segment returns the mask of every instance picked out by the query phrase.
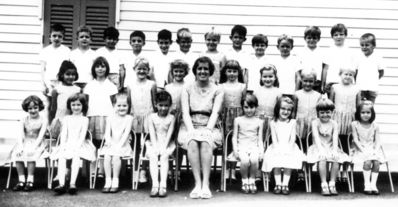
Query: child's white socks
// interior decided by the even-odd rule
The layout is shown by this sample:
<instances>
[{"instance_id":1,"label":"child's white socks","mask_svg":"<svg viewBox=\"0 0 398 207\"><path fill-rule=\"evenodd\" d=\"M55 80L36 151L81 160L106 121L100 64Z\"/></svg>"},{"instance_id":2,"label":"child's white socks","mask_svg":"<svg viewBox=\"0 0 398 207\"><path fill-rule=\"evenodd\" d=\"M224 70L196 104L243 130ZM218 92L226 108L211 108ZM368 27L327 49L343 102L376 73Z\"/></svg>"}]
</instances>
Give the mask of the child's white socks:
<instances>
[{"instance_id":1,"label":"child's white socks","mask_svg":"<svg viewBox=\"0 0 398 207\"><path fill-rule=\"evenodd\" d=\"M19 182L21 182L25 183L26 179L25 180L25 175L21 175L20 177L19 175Z\"/></svg>"},{"instance_id":2,"label":"child's white socks","mask_svg":"<svg viewBox=\"0 0 398 207\"><path fill-rule=\"evenodd\" d=\"M112 178L110 177L106 177L105 179L105 183L104 188L110 188L112 183Z\"/></svg>"},{"instance_id":3,"label":"child's white socks","mask_svg":"<svg viewBox=\"0 0 398 207\"><path fill-rule=\"evenodd\" d=\"M112 181L112 185L111 183L112 188L118 188L119 186L119 178L113 178Z\"/></svg>"},{"instance_id":4,"label":"child's white socks","mask_svg":"<svg viewBox=\"0 0 398 207\"><path fill-rule=\"evenodd\" d=\"M34 181L34 176L32 175L28 175L27 178L27 182L29 182L33 183Z\"/></svg>"},{"instance_id":5,"label":"child's white socks","mask_svg":"<svg viewBox=\"0 0 398 207\"><path fill-rule=\"evenodd\" d=\"M283 179L282 186L288 186L290 178L290 175L288 175L284 174Z\"/></svg>"},{"instance_id":6,"label":"child's white socks","mask_svg":"<svg viewBox=\"0 0 398 207\"><path fill-rule=\"evenodd\" d=\"M372 190L377 190L377 182L378 174L380 173L376 172L372 172L371 175L371 181L370 179L371 183L371 186Z\"/></svg>"},{"instance_id":7,"label":"child's white socks","mask_svg":"<svg viewBox=\"0 0 398 207\"><path fill-rule=\"evenodd\" d=\"M364 186L365 190L370 190L371 175L371 171L369 170L365 170L363 171L364 181Z\"/></svg>"},{"instance_id":8,"label":"child's white socks","mask_svg":"<svg viewBox=\"0 0 398 207\"><path fill-rule=\"evenodd\" d=\"M329 181L329 186L335 186L335 181Z\"/></svg>"},{"instance_id":9,"label":"child's white socks","mask_svg":"<svg viewBox=\"0 0 398 207\"><path fill-rule=\"evenodd\" d=\"M273 176L275 177L276 186L277 185L281 185L282 183L281 178L281 174Z\"/></svg>"},{"instance_id":10,"label":"child's white socks","mask_svg":"<svg viewBox=\"0 0 398 207\"><path fill-rule=\"evenodd\" d=\"M246 179L242 179L242 184L249 184L249 178L244 178Z\"/></svg>"}]
</instances>

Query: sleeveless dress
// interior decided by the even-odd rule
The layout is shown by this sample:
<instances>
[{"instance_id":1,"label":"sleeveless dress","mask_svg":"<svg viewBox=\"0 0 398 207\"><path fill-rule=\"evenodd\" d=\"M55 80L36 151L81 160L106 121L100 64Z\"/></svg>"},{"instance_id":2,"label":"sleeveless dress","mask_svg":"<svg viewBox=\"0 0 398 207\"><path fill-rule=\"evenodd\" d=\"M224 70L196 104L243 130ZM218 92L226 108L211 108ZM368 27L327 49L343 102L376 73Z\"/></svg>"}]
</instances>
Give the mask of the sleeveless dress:
<instances>
[{"instance_id":1,"label":"sleeveless dress","mask_svg":"<svg viewBox=\"0 0 398 207\"><path fill-rule=\"evenodd\" d=\"M172 104L170 108L170 112L175 118L175 122L172 139L174 140L177 139L178 134L180 126L182 121L181 104L181 95L184 84L178 84L172 83L165 86L165 90L170 93L170 94L172 98Z\"/></svg>"},{"instance_id":2,"label":"sleeveless dress","mask_svg":"<svg viewBox=\"0 0 398 207\"><path fill-rule=\"evenodd\" d=\"M132 124L133 130L137 133L141 133L143 132L148 133L148 124L146 119L150 114L154 112L151 93L152 88L155 84L155 82L151 80L145 80L144 84L136 81L129 85L131 92L131 101L132 105L131 109L131 113L133 116L133 126Z\"/></svg>"},{"instance_id":3,"label":"sleeveless dress","mask_svg":"<svg viewBox=\"0 0 398 207\"><path fill-rule=\"evenodd\" d=\"M298 90L300 91L296 91L296 96L298 100L297 109L297 113L296 117L297 123L297 133L301 139L306 139L307 135L311 132L311 122L317 118L316 105L318 101L321 97L321 94L313 90L309 92L307 92L303 90Z\"/></svg>"},{"instance_id":4,"label":"sleeveless dress","mask_svg":"<svg viewBox=\"0 0 398 207\"><path fill-rule=\"evenodd\" d=\"M127 115L124 117L120 118L116 118L115 115L107 118L107 123L109 123L110 127L109 137L111 141L109 142L105 142L104 146L101 151L100 154L123 157L129 157L133 156L133 150L132 150L129 142L129 138L126 139L125 143L120 147L115 146L116 144L117 146L120 141L120 140L128 127L128 125L131 125L133 118L131 115ZM109 136L106 133L105 136Z\"/></svg>"},{"instance_id":5,"label":"sleeveless dress","mask_svg":"<svg viewBox=\"0 0 398 207\"><path fill-rule=\"evenodd\" d=\"M305 159L304 155L295 142L291 146L291 135L294 134L294 139L296 139L296 120L292 119L289 121L283 122L279 121L275 122L273 119L270 124L271 131L275 131L276 139L279 144L273 143L269 146L264 155L263 162L262 171L266 172L270 172L274 168L302 169L302 163Z\"/></svg>"},{"instance_id":6,"label":"sleeveless dress","mask_svg":"<svg viewBox=\"0 0 398 207\"><path fill-rule=\"evenodd\" d=\"M346 135L350 133L351 127L351 123L355 118L354 119L356 108L356 97L359 91L355 85L346 86L342 84L334 84L333 87L335 94L335 110L333 115L332 118L334 120L338 123L339 135Z\"/></svg>"},{"instance_id":7,"label":"sleeveless dress","mask_svg":"<svg viewBox=\"0 0 398 207\"><path fill-rule=\"evenodd\" d=\"M25 161L30 162L34 162L41 158L46 157L48 154L46 150L46 145L43 141L35 151L34 145L38 136L43 125L44 119L40 116L37 120L33 120L28 116L21 120L23 124L24 130L23 139L22 144L17 144L12 151L11 156L11 161L18 161L23 162Z\"/></svg>"},{"instance_id":8,"label":"sleeveless dress","mask_svg":"<svg viewBox=\"0 0 398 207\"><path fill-rule=\"evenodd\" d=\"M337 150L337 157L335 160L332 156L333 142L333 137L332 137L336 130L338 130L333 127L334 123L328 126L322 126L320 121L321 120L317 119L312 122L315 122L319 132L319 137L321 144L323 147L325 151L325 158L322 157L317 145L315 143L311 145L308 149L307 157L307 161L310 163L315 163L321 161L335 162L342 163L350 161L350 159L347 154L345 154L339 147ZM336 122L332 120L331 120L331 122Z\"/></svg>"},{"instance_id":9,"label":"sleeveless dress","mask_svg":"<svg viewBox=\"0 0 398 207\"><path fill-rule=\"evenodd\" d=\"M355 121L351 124L354 126L354 130L355 131L351 132L357 134L359 142L362 146L363 149L364 147L364 151L360 151L356 144L354 142L353 144L352 153L351 153L353 160L354 163L361 163L361 164L365 161L372 160L376 160L382 163L386 162L386 161L385 157L380 147L374 154L370 152L372 152L374 148L375 144L375 138L376 134L377 124L373 122L368 129L362 126L361 125L358 121Z\"/></svg>"},{"instance_id":10,"label":"sleeveless dress","mask_svg":"<svg viewBox=\"0 0 398 207\"><path fill-rule=\"evenodd\" d=\"M241 102L243 98L243 94L246 86L242 83L230 84L224 83L220 85L220 87L224 92L223 108L222 113L222 117L224 124L224 133L228 133L231 130L233 130L233 126L234 120L237 117L241 116L243 111L242 110Z\"/></svg>"},{"instance_id":11,"label":"sleeveless dress","mask_svg":"<svg viewBox=\"0 0 398 207\"><path fill-rule=\"evenodd\" d=\"M165 142L166 136L171 124L175 121L174 116L170 114L169 114L165 117L159 117L157 113L154 113L150 115L150 119L151 119L154 126L155 131L157 140L157 144L163 146L167 146L166 148L166 152L169 157L174 151L176 147L175 143L176 142L172 140L168 143ZM154 150L155 150L150 140L147 140L145 144L147 148L147 156L152 155Z\"/></svg>"}]
</instances>

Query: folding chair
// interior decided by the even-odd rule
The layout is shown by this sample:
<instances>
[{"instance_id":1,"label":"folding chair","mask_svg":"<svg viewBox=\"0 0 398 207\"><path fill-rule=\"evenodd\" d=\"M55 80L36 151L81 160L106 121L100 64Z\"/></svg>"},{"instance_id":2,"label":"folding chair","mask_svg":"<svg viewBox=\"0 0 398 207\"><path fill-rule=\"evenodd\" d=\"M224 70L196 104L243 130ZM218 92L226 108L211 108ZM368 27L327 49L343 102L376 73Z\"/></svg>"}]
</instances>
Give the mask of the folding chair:
<instances>
[{"instance_id":1,"label":"folding chair","mask_svg":"<svg viewBox=\"0 0 398 207\"><path fill-rule=\"evenodd\" d=\"M105 143L105 141L104 136L101 141L100 147L97 154L97 161L96 163L94 175L92 177L92 172L90 172L90 189L95 189L96 184L96 180L98 176L99 165L99 161L102 160L104 160L104 155L102 154L102 150ZM132 189L133 189L134 183L134 179L135 159L135 155L134 157L136 150L137 140L135 132L132 130L130 134L131 134L131 139L130 141L134 143L133 148L133 153L131 156L123 157L122 156L122 160L129 162L130 162L131 169Z\"/></svg>"}]
</instances>

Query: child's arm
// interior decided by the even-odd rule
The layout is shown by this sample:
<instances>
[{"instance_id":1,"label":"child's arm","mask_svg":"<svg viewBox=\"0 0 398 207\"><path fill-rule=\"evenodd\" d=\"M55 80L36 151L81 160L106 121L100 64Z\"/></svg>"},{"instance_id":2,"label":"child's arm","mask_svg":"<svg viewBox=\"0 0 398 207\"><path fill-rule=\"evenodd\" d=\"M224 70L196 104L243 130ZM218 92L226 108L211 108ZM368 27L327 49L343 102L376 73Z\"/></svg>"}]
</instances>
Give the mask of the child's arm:
<instances>
[{"instance_id":1,"label":"child's arm","mask_svg":"<svg viewBox=\"0 0 398 207\"><path fill-rule=\"evenodd\" d=\"M323 156L325 151L321 143L320 137L319 136L318 125L317 120L314 120L311 125L312 131L312 136L314 144L316 144L317 147L319 151Z\"/></svg>"},{"instance_id":2,"label":"child's arm","mask_svg":"<svg viewBox=\"0 0 398 207\"><path fill-rule=\"evenodd\" d=\"M25 137L25 130L24 123L27 118L26 116L25 118L24 118L21 120L19 120L19 128L20 128L19 132L20 134L17 141L17 144L21 146L23 145L23 141Z\"/></svg>"},{"instance_id":3,"label":"child's arm","mask_svg":"<svg viewBox=\"0 0 398 207\"><path fill-rule=\"evenodd\" d=\"M335 94L334 85L332 85L330 91L330 98L329 98L334 104L335 102Z\"/></svg>"},{"instance_id":4,"label":"child's arm","mask_svg":"<svg viewBox=\"0 0 398 207\"><path fill-rule=\"evenodd\" d=\"M152 117L153 115L152 113L148 118L148 125L150 137L150 140L155 153L157 155L159 154L158 137L157 139L155 128Z\"/></svg>"},{"instance_id":5,"label":"child's arm","mask_svg":"<svg viewBox=\"0 0 398 207\"><path fill-rule=\"evenodd\" d=\"M124 85L124 83L126 71L124 64L120 64L119 67L119 82L120 84L118 90L121 91L119 90L123 89Z\"/></svg>"},{"instance_id":6,"label":"child's arm","mask_svg":"<svg viewBox=\"0 0 398 207\"><path fill-rule=\"evenodd\" d=\"M259 120L259 124L258 128L259 126L258 139L258 145L260 157L260 160L262 160L262 155L264 154L264 150L263 135L263 120Z\"/></svg>"},{"instance_id":7,"label":"child's arm","mask_svg":"<svg viewBox=\"0 0 398 207\"><path fill-rule=\"evenodd\" d=\"M355 123L357 122L352 122L351 124L351 128L353 139L353 141L359 150L363 152L364 151L363 147L359 141L359 138L357 130L355 126Z\"/></svg>"},{"instance_id":8,"label":"child's arm","mask_svg":"<svg viewBox=\"0 0 398 207\"><path fill-rule=\"evenodd\" d=\"M375 145L374 149L376 153L381 147L381 143L380 136L379 137L380 133L378 125L376 125L375 130Z\"/></svg>"},{"instance_id":9,"label":"child's arm","mask_svg":"<svg viewBox=\"0 0 398 207\"><path fill-rule=\"evenodd\" d=\"M358 93L356 95L356 107L360 105L359 104L361 103L361 93L359 90Z\"/></svg>"},{"instance_id":10,"label":"child's arm","mask_svg":"<svg viewBox=\"0 0 398 207\"><path fill-rule=\"evenodd\" d=\"M132 127L132 121L133 121L131 116L127 115L127 120L128 118L127 122L128 122L126 125L121 138L119 142L120 143L117 143L118 148L121 148L127 141L129 137Z\"/></svg>"},{"instance_id":11,"label":"child's arm","mask_svg":"<svg viewBox=\"0 0 398 207\"><path fill-rule=\"evenodd\" d=\"M301 75L300 77L301 71L301 70L297 71L295 73L295 91L299 90Z\"/></svg>"},{"instance_id":12,"label":"child's arm","mask_svg":"<svg viewBox=\"0 0 398 207\"><path fill-rule=\"evenodd\" d=\"M66 116L62 119L61 124L62 127L61 128L60 137L59 146L65 147L64 145L67 139L67 127L68 129L67 119L69 119L68 116Z\"/></svg>"},{"instance_id":13,"label":"child's arm","mask_svg":"<svg viewBox=\"0 0 398 207\"><path fill-rule=\"evenodd\" d=\"M379 79L381 79L384 75L384 69L379 69L378 71L379 75Z\"/></svg>"},{"instance_id":14,"label":"child's arm","mask_svg":"<svg viewBox=\"0 0 398 207\"><path fill-rule=\"evenodd\" d=\"M270 126L271 134L272 144L277 147L279 144L277 137L277 133L275 127L275 122L273 121L270 122Z\"/></svg>"},{"instance_id":15,"label":"child's arm","mask_svg":"<svg viewBox=\"0 0 398 207\"><path fill-rule=\"evenodd\" d=\"M103 138L105 142L105 143L114 144L112 143L111 142L111 126L110 122L111 118L109 117L106 118L105 127L104 136Z\"/></svg>"},{"instance_id":16,"label":"child's arm","mask_svg":"<svg viewBox=\"0 0 398 207\"><path fill-rule=\"evenodd\" d=\"M193 126L191 117L190 116L189 99L189 95L185 88L182 90L181 97L181 102L182 114L183 120L188 132L192 132L194 130L194 126Z\"/></svg>"},{"instance_id":17,"label":"child's arm","mask_svg":"<svg viewBox=\"0 0 398 207\"><path fill-rule=\"evenodd\" d=\"M82 145L86 137L88 129L88 119L87 117L83 117L85 118L83 123L82 126L79 137L78 141L76 143L76 149L79 149Z\"/></svg>"},{"instance_id":18,"label":"child's arm","mask_svg":"<svg viewBox=\"0 0 398 207\"><path fill-rule=\"evenodd\" d=\"M338 146L338 140L339 142L338 133L338 126L336 122L332 122L333 126L332 141L333 139L333 149L332 149L334 153L336 153L337 156L337 151L339 147Z\"/></svg>"},{"instance_id":19,"label":"child's arm","mask_svg":"<svg viewBox=\"0 0 398 207\"><path fill-rule=\"evenodd\" d=\"M55 88L52 92L51 97L51 102L49 118L49 119L50 124L55 117L56 112L57 108L57 101L58 93L56 89Z\"/></svg>"},{"instance_id":20,"label":"child's arm","mask_svg":"<svg viewBox=\"0 0 398 207\"><path fill-rule=\"evenodd\" d=\"M321 80L321 90L323 93L325 88L326 82L327 74L329 66L327 65L329 64L323 63L322 65Z\"/></svg>"},{"instance_id":21,"label":"child's arm","mask_svg":"<svg viewBox=\"0 0 398 207\"><path fill-rule=\"evenodd\" d=\"M233 131L232 144L234 156L238 158L239 157L238 150L238 143L237 141L238 137L239 123L239 119L237 118L235 118L234 121Z\"/></svg>"},{"instance_id":22,"label":"child's arm","mask_svg":"<svg viewBox=\"0 0 398 207\"><path fill-rule=\"evenodd\" d=\"M41 78L43 86L43 93L46 95L47 94L49 89L48 88L47 86L48 82L47 84L45 78L46 66L46 62L42 60L40 61L41 73Z\"/></svg>"},{"instance_id":23,"label":"child's arm","mask_svg":"<svg viewBox=\"0 0 398 207\"><path fill-rule=\"evenodd\" d=\"M46 118L43 118L43 122L39 133L37 138L35 142L34 149L38 148L41 144L44 138L45 133L47 129L48 122Z\"/></svg>"},{"instance_id":24,"label":"child's arm","mask_svg":"<svg viewBox=\"0 0 398 207\"><path fill-rule=\"evenodd\" d=\"M290 141L290 146L294 147L293 146L295 145L296 137L296 121L294 120L290 136L289 143ZM290 120L293 121L293 120L294 119Z\"/></svg>"},{"instance_id":25,"label":"child's arm","mask_svg":"<svg viewBox=\"0 0 398 207\"><path fill-rule=\"evenodd\" d=\"M165 138L165 143L164 141L165 145L163 146L163 150L166 151L168 144L170 141L174 130L175 122L175 118L173 115L173 119L172 117L171 123L168 129L167 134Z\"/></svg>"},{"instance_id":26,"label":"child's arm","mask_svg":"<svg viewBox=\"0 0 398 207\"><path fill-rule=\"evenodd\" d=\"M219 113L222 107L223 97L224 97L224 93L222 90L218 90L218 94L216 96L214 100L213 107L211 115L209 119L206 127L210 129L213 129L215 126L217 122L218 116L219 118Z\"/></svg>"},{"instance_id":27,"label":"child's arm","mask_svg":"<svg viewBox=\"0 0 398 207\"><path fill-rule=\"evenodd\" d=\"M156 97L156 84L154 81L151 87L151 100L153 109L156 109L155 103Z\"/></svg>"}]
</instances>

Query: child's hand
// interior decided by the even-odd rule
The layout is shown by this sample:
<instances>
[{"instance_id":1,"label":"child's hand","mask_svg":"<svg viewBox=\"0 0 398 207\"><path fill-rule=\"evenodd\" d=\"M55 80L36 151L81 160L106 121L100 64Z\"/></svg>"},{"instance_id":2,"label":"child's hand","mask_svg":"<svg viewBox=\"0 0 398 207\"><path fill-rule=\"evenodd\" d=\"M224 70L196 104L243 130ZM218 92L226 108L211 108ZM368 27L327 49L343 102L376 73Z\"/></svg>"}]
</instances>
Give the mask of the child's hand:
<instances>
[{"instance_id":1,"label":"child's hand","mask_svg":"<svg viewBox=\"0 0 398 207\"><path fill-rule=\"evenodd\" d=\"M333 150L331 155L334 160L337 160L338 158L338 152L334 150Z\"/></svg>"},{"instance_id":2,"label":"child's hand","mask_svg":"<svg viewBox=\"0 0 398 207\"><path fill-rule=\"evenodd\" d=\"M238 151L234 151L233 154L235 158L236 156L236 159L239 159L239 155Z\"/></svg>"}]
</instances>

